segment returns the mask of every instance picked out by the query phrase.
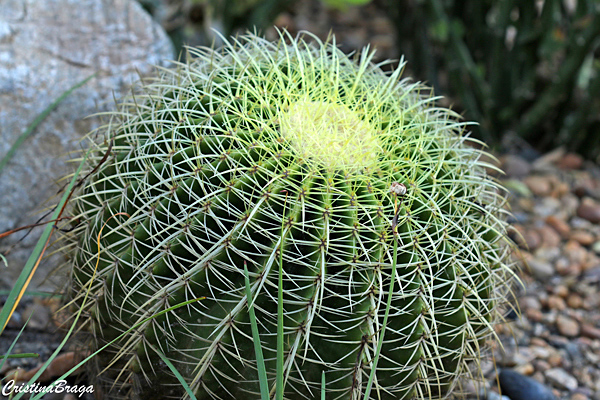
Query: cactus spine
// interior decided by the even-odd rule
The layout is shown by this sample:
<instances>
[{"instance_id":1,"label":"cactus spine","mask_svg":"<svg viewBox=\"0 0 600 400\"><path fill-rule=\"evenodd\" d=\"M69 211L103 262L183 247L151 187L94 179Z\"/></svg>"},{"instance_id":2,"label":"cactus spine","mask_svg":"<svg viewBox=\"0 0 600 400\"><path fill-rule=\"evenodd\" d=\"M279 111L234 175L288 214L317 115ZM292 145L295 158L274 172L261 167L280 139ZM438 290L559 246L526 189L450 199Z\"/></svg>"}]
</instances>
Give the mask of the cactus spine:
<instances>
[{"instance_id":1,"label":"cactus spine","mask_svg":"<svg viewBox=\"0 0 600 400\"><path fill-rule=\"evenodd\" d=\"M73 233L71 294L80 306L89 287L92 292L84 307L98 347L135 325L141 324L98 356L99 378L120 393L135 393L143 399L181 397L185 394L157 352L171 361L200 399L258 399L258 379L244 286L244 262L248 265L255 310L270 384L274 384L279 256L283 266L283 289L286 399L316 398L324 370L328 399L362 399L377 345L383 343L370 399L446 398L491 335L510 275L500 186L486 175L482 152L466 144L465 126L451 110L435 107L429 88L400 77L403 64L391 74L383 73L367 49L352 60L331 44L307 36L294 38L284 32L275 44L250 34L219 49L189 49L193 59L161 73L159 78L136 89L101 130L104 141L95 140L94 167L113 143L109 159L94 173L75 199L74 215L84 222ZM398 256L395 282L391 282L394 200L389 186L401 182L406 191L398 208ZM390 284L393 296L384 338L380 334ZM205 298L142 322L161 311L201 296Z\"/></svg>"}]
</instances>

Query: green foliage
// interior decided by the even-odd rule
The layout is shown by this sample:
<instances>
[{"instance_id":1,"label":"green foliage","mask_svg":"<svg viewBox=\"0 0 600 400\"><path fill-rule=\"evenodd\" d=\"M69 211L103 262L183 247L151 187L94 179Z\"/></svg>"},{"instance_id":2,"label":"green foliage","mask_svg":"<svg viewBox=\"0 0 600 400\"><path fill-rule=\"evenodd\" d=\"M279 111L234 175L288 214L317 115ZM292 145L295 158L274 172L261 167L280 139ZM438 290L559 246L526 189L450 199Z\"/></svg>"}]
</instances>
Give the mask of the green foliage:
<instances>
[{"instance_id":1,"label":"green foliage","mask_svg":"<svg viewBox=\"0 0 600 400\"><path fill-rule=\"evenodd\" d=\"M509 131L513 131L542 150L564 145L589 157L600 157L600 142L596 138L600 127L600 63L598 48L600 41L600 3L595 0L581 0L573 2L574 9L566 8L569 3L558 0L547 0L542 2L510 0L477 0L461 1L423 0L416 2L399 2L390 0L388 9L396 23L400 50L411 62L411 68L441 92L456 100L469 118L479 122L481 126L473 128L474 132L490 143L497 142Z\"/></svg>"},{"instance_id":2,"label":"green foliage","mask_svg":"<svg viewBox=\"0 0 600 400\"><path fill-rule=\"evenodd\" d=\"M502 208L505 202L500 186L486 175L486 166L455 113L435 106L430 89L401 77L402 66L389 75L372 63L368 50L351 60L331 43L322 43L313 37L293 38L284 32L276 44L252 35L226 42L222 49L189 49L194 57L141 86L110 115L110 121L92 136L92 170L113 143L111 157L94 172L73 201L73 220L82 222L70 234L71 295L76 306L90 293L84 314L95 337L93 348L108 347L96 360L98 381L109 392L149 399L186 397L182 378L198 399L259 398L268 386L271 398L383 399L446 398L473 362L477 364L493 329L511 277ZM389 191L395 181L404 184L408 191L395 198ZM204 295L204 301L188 302ZM184 307L168 308L187 301Z\"/></svg>"},{"instance_id":3,"label":"green foliage","mask_svg":"<svg viewBox=\"0 0 600 400\"><path fill-rule=\"evenodd\" d=\"M343 11L345 10L350 6L356 6L365 5L371 2L371 0L323 0L323 1L327 6L335 8Z\"/></svg>"}]
</instances>

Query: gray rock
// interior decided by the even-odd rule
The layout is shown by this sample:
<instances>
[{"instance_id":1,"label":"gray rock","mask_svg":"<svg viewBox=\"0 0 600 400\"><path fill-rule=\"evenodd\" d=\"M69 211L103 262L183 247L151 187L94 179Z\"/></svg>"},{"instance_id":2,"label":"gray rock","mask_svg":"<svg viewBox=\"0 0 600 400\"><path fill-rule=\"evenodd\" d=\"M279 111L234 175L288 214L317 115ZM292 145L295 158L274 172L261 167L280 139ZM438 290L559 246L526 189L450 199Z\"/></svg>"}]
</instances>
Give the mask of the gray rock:
<instances>
[{"instance_id":1,"label":"gray rock","mask_svg":"<svg viewBox=\"0 0 600 400\"><path fill-rule=\"evenodd\" d=\"M506 369L501 369L498 378L502 394L507 396L512 400L556 400L556 398L550 388L549 388L533 379L512 370Z\"/></svg>"},{"instance_id":2,"label":"gray rock","mask_svg":"<svg viewBox=\"0 0 600 400\"><path fill-rule=\"evenodd\" d=\"M0 233L33 223L42 215L40 211L57 200L49 200L65 182L57 180L73 169L67 165L68 153L81 147L78 143L83 135L100 125L100 118L83 119L88 115L112 107L114 95L117 99L138 76L152 73L154 66L174 58L172 44L162 29L154 23L135 0L87 0L83 1L57 0L2 0L0 6L0 157L4 157L17 138L40 113L69 88L94 73L99 73L96 77L74 92L54 110L21 147L0 175ZM11 287L30 254L43 228L37 228L24 239L24 232L0 240L0 251L8 257L9 269L0 264L0 289ZM42 281L59 261L55 257L44 262L34 277L33 288Z\"/></svg>"},{"instance_id":3,"label":"gray rock","mask_svg":"<svg viewBox=\"0 0 600 400\"><path fill-rule=\"evenodd\" d=\"M578 388L578 383L575 377L574 377L561 368L552 368L552 369L545 371L544 375L548 381L558 388L573 391Z\"/></svg>"},{"instance_id":4,"label":"gray rock","mask_svg":"<svg viewBox=\"0 0 600 400\"><path fill-rule=\"evenodd\" d=\"M530 269L533 276L537 279L541 281L545 281L552 277L555 273L555 269L550 263L536 259L528 260L528 265Z\"/></svg>"}]
</instances>

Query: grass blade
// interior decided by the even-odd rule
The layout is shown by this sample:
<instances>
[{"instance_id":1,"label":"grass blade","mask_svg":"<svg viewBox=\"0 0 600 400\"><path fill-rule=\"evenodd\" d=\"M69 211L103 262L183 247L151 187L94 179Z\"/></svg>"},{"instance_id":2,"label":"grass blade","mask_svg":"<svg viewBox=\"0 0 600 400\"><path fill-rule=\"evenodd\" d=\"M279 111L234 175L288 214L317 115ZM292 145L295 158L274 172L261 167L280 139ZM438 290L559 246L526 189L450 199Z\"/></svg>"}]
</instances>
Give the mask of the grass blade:
<instances>
[{"instance_id":1,"label":"grass blade","mask_svg":"<svg viewBox=\"0 0 600 400\"><path fill-rule=\"evenodd\" d=\"M34 249L11 291L0 313L0 334L3 332L9 320L16 308L35 272L50 241L54 226L49 223L45 228ZM55 220L59 218L63 211L65 206L69 199L75 186L78 177L88 157L90 149L84 156L69 185L65 191L53 214L51 219Z\"/></svg>"},{"instance_id":2,"label":"grass blade","mask_svg":"<svg viewBox=\"0 0 600 400\"><path fill-rule=\"evenodd\" d=\"M246 289L246 295L248 303L248 311L251 324L252 334L256 356L257 366L261 396L261 400L269 400L269 396L268 381L262 348L255 315L251 290L250 287L249 276L246 262L244 262L245 285Z\"/></svg>"},{"instance_id":3,"label":"grass blade","mask_svg":"<svg viewBox=\"0 0 600 400\"><path fill-rule=\"evenodd\" d=\"M394 244L393 251L392 270L390 280L390 285L384 317L376 351L373 359L371 371L365 392L364 400L368 400L369 398L376 371L378 361L382 346L387 323L393 295L394 291L397 262L397 255L398 243L396 219L397 217L397 209L396 212L396 217L394 218L393 229Z\"/></svg>"},{"instance_id":4,"label":"grass blade","mask_svg":"<svg viewBox=\"0 0 600 400\"><path fill-rule=\"evenodd\" d=\"M321 400L326 400L326 383L325 372L323 369L322 373L321 388Z\"/></svg>"},{"instance_id":5,"label":"grass blade","mask_svg":"<svg viewBox=\"0 0 600 400\"><path fill-rule=\"evenodd\" d=\"M57 382L66 378L98 354L126 335L133 330L144 324L150 320L166 313L187 305L204 299L204 297L193 299L177 304L139 322L128 329L113 340L88 356L61 376L55 380L55 382L47 387L52 387ZM69 331L65 338L51 358L46 364L48 364L58 353L62 348L70 336L75 326L75 321ZM32 384L45 369L47 365L44 365L36 375L32 378L28 384ZM30 400L40 400L46 393L41 392ZM14 400L18 400L26 393L22 392L17 394ZM77 316L78 319L81 310L80 310Z\"/></svg>"},{"instance_id":6,"label":"grass blade","mask_svg":"<svg viewBox=\"0 0 600 400\"><path fill-rule=\"evenodd\" d=\"M14 155L18 149L23 143L33 132L37 127L60 103L75 90L82 86L98 74L96 72L73 86L66 91L38 115L35 119L17 139L17 140L11 147L5 156L0 161L0 175L3 169L8 162Z\"/></svg>"},{"instance_id":7,"label":"grass blade","mask_svg":"<svg viewBox=\"0 0 600 400\"><path fill-rule=\"evenodd\" d=\"M8 358L19 358L18 355L12 355L10 354L24 330L31 317L31 315L30 315L26 322L23 325L16 338L14 339L6 353L2 358L0 361L0 369L1 371L5 363ZM35 354L33 353L28 353L31 354Z\"/></svg>"},{"instance_id":8,"label":"grass blade","mask_svg":"<svg viewBox=\"0 0 600 400\"><path fill-rule=\"evenodd\" d=\"M148 346L157 353L157 354L173 373L179 381L192 400L197 400L197 399L189 386L185 380L169 359L159 350L155 348L151 343L147 343Z\"/></svg>"}]
</instances>

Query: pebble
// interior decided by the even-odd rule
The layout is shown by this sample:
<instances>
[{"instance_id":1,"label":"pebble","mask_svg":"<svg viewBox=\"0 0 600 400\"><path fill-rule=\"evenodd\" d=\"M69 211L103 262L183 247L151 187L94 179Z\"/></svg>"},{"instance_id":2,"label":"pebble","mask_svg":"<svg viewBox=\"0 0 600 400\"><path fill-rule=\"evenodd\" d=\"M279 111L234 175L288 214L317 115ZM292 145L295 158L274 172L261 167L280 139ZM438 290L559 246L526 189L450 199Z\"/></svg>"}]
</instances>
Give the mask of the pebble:
<instances>
[{"instance_id":1,"label":"pebble","mask_svg":"<svg viewBox=\"0 0 600 400\"><path fill-rule=\"evenodd\" d=\"M556 231L556 230L547 225L544 225L537 229L537 231L541 238L541 243L542 241L541 247L548 248L552 248L557 247L561 244L561 239L560 235Z\"/></svg>"},{"instance_id":2,"label":"pebble","mask_svg":"<svg viewBox=\"0 0 600 400\"><path fill-rule=\"evenodd\" d=\"M512 400L556 400L556 398L550 389L536 380L509 369L501 369L498 378L499 383L502 393L508 396Z\"/></svg>"},{"instance_id":3,"label":"pebble","mask_svg":"<svg viewBox=\"0 0 600 400\"><path fill-rule=\"evenodd\" d=\"M578 336L580 332L580 328L578 322L571 318L561 314L557 316L556 321L556 326L561 335L568 337L573 337Z\"/></svg>"},{"instance_id":4,"label":"pebble","mask_svg":"<svg viewBox=\"0 0 600 400\"><path fill-rule=\"evenodd\" d=\"M501 167L507 176L513 178L522 178L527 176L531 171L531 164L523 158L517 155L509 155L511 154L500 157Z\"/></svg>"},{"instance_id":5,"label":"pebble","mask_svg":"<svg viewBox=\"0 0 600 400\"><path fill-rule=\"evenodd\" d=\"M567 307L566 303L563 298L560 297L555 295L552 295L548 297L547 304L548 308L553 310L557 310L561 311L566 309Z\"/></svg>"},{"instance_id":6,"label":"pebble","mask_svg":"<svg viewBox=\"0 0 600 400\"><path fill-rule=\"evenodd\" d=\"M582 230L571 231L570 239L575 241L584 246L589 246L593 244L595 240L595 236L590 233L586 231Z\"/></svg>"},{"instance_id":7,"label":"pebble","mask_svg":"<svg viewBox=\"0 0 600 400\"><path fill-rule=\"evenodd\" d=\"M569 236L571 229L567 222L553 215L546 217L546 223L556 230L556 231L562 238L566 238Z\"/></svg>"},{"instance_id":8,"label":"pebble","mask_svg":"<svg viewBox=\"0 0 600 400\"><path fill-rule=\"evenodd\" d=\"M577 215L582 218L589 221L594 224L600 224L600 205L589 198L584 198L583 200L577 209Z\"/></svg>"},{"instance_id":9,"label":"pebble","mask_svg":"<svg viewBox=\"0 0 600 400\"><path fill-rule=\"evenodd\" d=\"M581 308L583 305L583 300L580 295L576 293L572 293L568 295L567 300L567 304L570 308L575 309Z\"/></svg>"},{"instance_id":10,"label":"pebble","mask_svg":"<svg viewBox=\"0 0 600 400\"><path fill-rule=\"evenodd\" d=\"M574 393L570 398L570 400L589 400L589 397L582 393Z\"/></svg>"},{"instance_id":11,"label":"pebble","mask_svg":"<svg viewBox=\"0 0 600 400\"><path fill-rule=\"evenodd\" d=\"M581 326L581 335L588 338L600 340L600 328L598 328L588 323L582 323Z\"/></svg>"},{"instance_id":12,"label":"pebble","mask_svg":"<svg viewBox=\"0 0 600 400\"><path fill-rule=\"evenodd\" d=\"M580 155L573 153L566 153L557 163L559 168L568 170L579 169L583 166L583 159Z\"/></svg>"},{"instance_id":13,"label":"pebble","mask_svg":"<svg viewBox=\"0 0 600 400\"><path fill-rule=\"evenodd\" d=\"M560 389L565 389L571 391L577 390L578 384L576 378L571 375L561 368L552 368L552 369L545 371L544 375L550 384Z\"/></svg>"},{"instance_id":14,"label":"pebble","mask_svg":"<svg viewBox=\"0 0 600 400\"><path fill-rule=\"evenodd\" d=\"M600 240L598 241L597 241L591 246L593 251L597 254L600 255Z\"/></svg>"},{"instance_id":15,"label":"pebble","mask_svg":"<svg viewBox=\"0 0 600 400\"><path fill-rule=\"evenodd\" d=\"M545 261L541 261L536 259L528 260L528 265L532 275L537 279L541 281L546 281L551 278L555 274L555 270L551 263Z\"/></svg>"}]
</instances>

